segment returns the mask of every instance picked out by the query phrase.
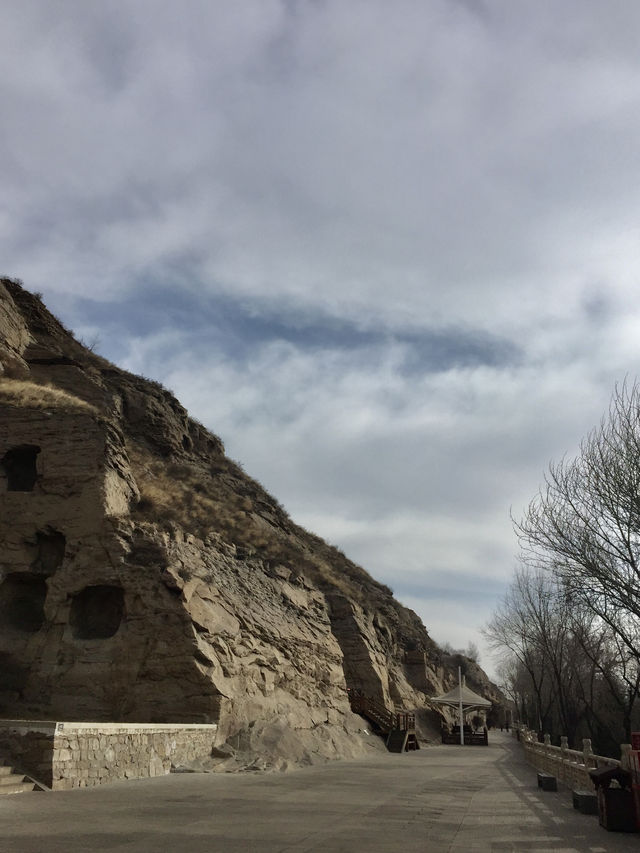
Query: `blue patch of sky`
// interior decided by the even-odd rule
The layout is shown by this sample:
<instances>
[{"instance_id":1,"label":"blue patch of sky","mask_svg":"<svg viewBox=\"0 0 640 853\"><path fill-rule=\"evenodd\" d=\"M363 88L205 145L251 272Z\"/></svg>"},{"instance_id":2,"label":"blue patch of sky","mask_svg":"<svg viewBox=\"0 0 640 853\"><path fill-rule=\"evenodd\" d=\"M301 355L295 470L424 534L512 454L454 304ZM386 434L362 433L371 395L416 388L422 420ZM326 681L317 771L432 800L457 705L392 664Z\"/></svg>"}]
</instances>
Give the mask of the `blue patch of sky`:
<instances>
[{"instance_id":1,"label":"blue patch of sky","mask_svg":"<svg viewBox=\"0 0 640 853\"><path fill-rule=\"evenodd\" d=\"M510 341L475 330L448 328L433 330L391 332L382 328L361 328L352 322L333 317L297 313L291 310L278 311L271 305L254 305L221 295L202 294L188 288L157 288L139 287L120 302L103 302L86 298L76 299L73 313L84 324L102 329L99 351L116 362L125 355L126 343L131 337L144 338L166 330L188 334L193 348L222 352L226 357L239 362L248 361L261 346L277 342L286 343L301 351L330 350L360 353L365 357L394 345L401 345L404 357L400 370L410 375L483 365L499 367L517 363L521 357L517 346Z\"/></svg>"},{"instance_id":2,"label":"blue patch of sky","mask_svg":"<svg viewBox=\"0 0 640 853\"><path fill-rule=\"evenodd\" d=\"M432 580L430 576L418 581L409 579L403 580L390 575L379 578L391 586L397 599L401 601L405 599L412 600L445 601L464 603L493 603L504 595L505 587L504 582L496 580L486 580L476 576L449 575L447 580L436 578Z\"/></svg>"}]
</instances>

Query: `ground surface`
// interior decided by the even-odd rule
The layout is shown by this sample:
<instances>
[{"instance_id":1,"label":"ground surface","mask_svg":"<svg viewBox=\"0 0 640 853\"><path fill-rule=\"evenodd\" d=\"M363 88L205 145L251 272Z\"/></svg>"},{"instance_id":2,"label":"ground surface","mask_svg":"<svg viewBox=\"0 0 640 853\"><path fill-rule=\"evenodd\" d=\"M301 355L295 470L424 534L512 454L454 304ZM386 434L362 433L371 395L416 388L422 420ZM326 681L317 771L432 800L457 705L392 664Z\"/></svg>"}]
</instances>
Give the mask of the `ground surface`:
<instances>
[{"instance_id":1,"label":"ground surface","mask_svg":"<svg viewBox=\"0 0 640 853\"><path fill-rule=\"evenodd\" d=\"M504 733L491 732L489 747L436 746L403 755L381 754L362 761L338 762L285 774L252 774L216 775L186 774L66 792L22 794L0 798L0 849L20 853L97 853L107 851L156 853L165 850L175 853L313 853L386 853L498 851L554 851L558 853L611 853L640 850L640 836L607 832L598 825L597 818L573 811L570 792L539 792L535 771L523 762L518 744Z\"/></svg>"}]
</instances>

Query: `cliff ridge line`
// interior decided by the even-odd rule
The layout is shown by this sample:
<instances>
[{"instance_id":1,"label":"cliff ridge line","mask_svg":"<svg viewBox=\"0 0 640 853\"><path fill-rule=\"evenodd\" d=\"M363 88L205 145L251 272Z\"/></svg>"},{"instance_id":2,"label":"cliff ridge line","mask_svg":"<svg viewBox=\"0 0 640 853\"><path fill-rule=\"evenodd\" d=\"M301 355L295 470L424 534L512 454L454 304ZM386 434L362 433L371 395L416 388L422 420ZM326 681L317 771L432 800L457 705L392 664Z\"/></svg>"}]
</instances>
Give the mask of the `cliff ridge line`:
<instances>
[{"instance_id":1,"label":"cliff ridge line","mask_svg":"<svg viewBox=\"0 0 640 853\"><path fill-rule=\"evenodd\" d=\"M219 766L252 764L276 769L338 757L356 756L380 746L362 718L350 712L347 689L361 690L389 707L417 709L421 738L436 737L440 716L428 697L448 690L457 676L456 660L439 649L416 614L396 601L389 589L320 538L296 525L275 498L225 455L222 441L193 419L171 393L155 382L127 373L86 348L19 281L0 280L0 484L3 548L0 564L0 715L12 717L107 721L218 723ZM470 686L498 704L506 700L478 667L464 661Z\"/></svg>"}]
</instances>

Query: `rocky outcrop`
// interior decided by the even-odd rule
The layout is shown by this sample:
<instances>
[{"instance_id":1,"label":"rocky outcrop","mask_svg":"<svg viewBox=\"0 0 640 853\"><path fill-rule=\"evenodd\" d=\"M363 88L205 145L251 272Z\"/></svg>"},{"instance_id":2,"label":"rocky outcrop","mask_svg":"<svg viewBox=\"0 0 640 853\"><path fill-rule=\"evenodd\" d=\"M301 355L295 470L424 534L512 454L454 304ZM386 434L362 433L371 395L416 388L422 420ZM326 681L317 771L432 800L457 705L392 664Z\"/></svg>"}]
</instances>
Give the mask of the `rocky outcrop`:
<instances>
[{"instance_id":1,"label":"rocky outcrop","mask_svg":"<svg viewBox=\"0 0 640 853\"><path fill-rule=\"evenodd\" d=\"M0 282L0 535L0 713L6 717L161 723L217 723L219 743L241 756L257 755L261 766L282 766L363 752L374 743L362 719L351 713L346 689L360 689L389 707L418 708L424 732L438 719L427 698L450 687L454 674L416 615L392 599L391 591L322 540L297 526L267 492L225 456L222 441L192 419L171 393L156 383L128 374L83 347L45 308L40 299L8 279ZM475 687L501 701L498 690L485 684Z\"/></svg>"}]
</instances>

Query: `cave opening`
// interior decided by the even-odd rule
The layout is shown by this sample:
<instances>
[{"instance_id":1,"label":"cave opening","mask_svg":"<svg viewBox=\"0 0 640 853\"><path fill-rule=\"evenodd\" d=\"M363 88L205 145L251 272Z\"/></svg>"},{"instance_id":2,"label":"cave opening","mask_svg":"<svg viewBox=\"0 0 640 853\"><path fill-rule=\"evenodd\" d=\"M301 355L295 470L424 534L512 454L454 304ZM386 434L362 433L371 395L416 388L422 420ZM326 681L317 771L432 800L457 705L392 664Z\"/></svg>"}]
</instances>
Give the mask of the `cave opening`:
<instances>
[{"instance_id":1,"label":"cave opening","mask_svg":"<svg viewBox=\"0 0 640 853\"><path fill-rule=\"evenodd\" d=\"M13 573L8 575L0 586L0 624L23 632L34 633L41 629L45 619L44 607L47 591L46 581L41 577L26 573Z\"/></svg>"},{"instance_id":2,"label":"cave opening","mask_svg":"<svg viewBox=\"0 0 640 853\"><path fill-rule=\"evenodd\" d=\"M114 636L119 628L123 617L124 609L124 591L121 586L105 585L87 586L73 597L70 614L70 623L73 637L77 639L105 639Z\"/></svg>"},{"instance_id":3,"label":"cave opening","mask_svg":"<svg viewBox=\"0 0 640 853\"><path fill-rule=\"evenodd\" d=\"M61 566L64 559L66 548L66 537L59 531L50 529L36 532L36 547L37 551L35 559L31 566L32 571L47 575L55 573Z\"/></svg>"},{"instance_id":4,"label":"cave opening","mask_svg":"<svg viewBox=\"0 0 640 853\"><path fill-rule=\"evenodd\" d=\"M37 478L36 459L41 450L39 446L26 444L11 448L5 454L0 462L7 478L7 491L33 491Z\"/></svg>"}]
</instances>

